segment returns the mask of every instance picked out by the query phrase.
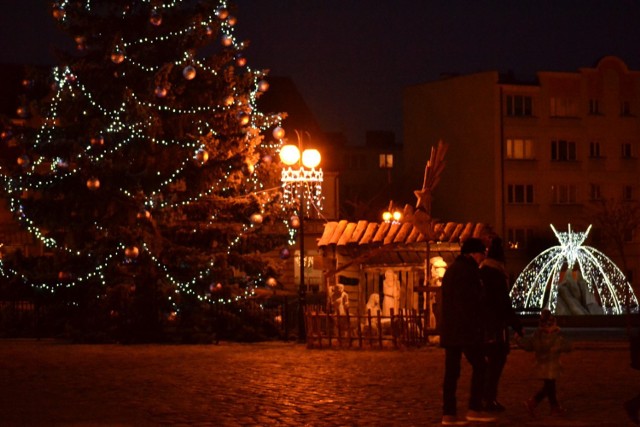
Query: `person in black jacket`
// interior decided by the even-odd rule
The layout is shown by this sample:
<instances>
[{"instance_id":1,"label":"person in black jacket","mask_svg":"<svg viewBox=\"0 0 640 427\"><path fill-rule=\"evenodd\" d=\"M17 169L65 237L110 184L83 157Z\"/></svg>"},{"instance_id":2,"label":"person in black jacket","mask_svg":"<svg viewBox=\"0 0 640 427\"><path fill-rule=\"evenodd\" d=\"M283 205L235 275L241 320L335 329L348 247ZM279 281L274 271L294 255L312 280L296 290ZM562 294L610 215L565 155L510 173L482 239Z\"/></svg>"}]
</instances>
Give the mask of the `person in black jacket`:
<instances>
[{"instance_id":1,"label":"person in black jacket","mask_svg":"<svg viewBox=\"0 0 640 427\"><path fill-rule=\"evenodd\" d=\"M518 336L523 336L522 325L512 306L509 294L509 287L508 276L504 264L505 259L502 241L499 237L494 237L488 250L486 259L481 263L480 272L485 291L485 314L486 342L485 346L487 363L484 392L483 397L485 410L491 412L500 412L505 410L504 406L497 401L498 385L510 349L509 336L509 326L513 329Z\"/></svg>"},{"instance_id":2,"label":"person in black jacket","mask_svg":"<svg viewBox=\"0 0 640 427\"><path fill-rule=\"evenodd\" d=\"M485 257L486 248L482 241L476 238L466 239L461 248L461 253L448 268L442 280L442 303L440 345L445 349L445 367L443 387L443 412L442 425L466 425L468 421L495 422L496 418L482 411L482 397L486 364L484 352L484 292L479 270L479 264ZM472 367L471 384L468 409L466 419L457 417L457 409L456 390L461 368L461 361L463 353Z\"/></svg>"}]
</instances>

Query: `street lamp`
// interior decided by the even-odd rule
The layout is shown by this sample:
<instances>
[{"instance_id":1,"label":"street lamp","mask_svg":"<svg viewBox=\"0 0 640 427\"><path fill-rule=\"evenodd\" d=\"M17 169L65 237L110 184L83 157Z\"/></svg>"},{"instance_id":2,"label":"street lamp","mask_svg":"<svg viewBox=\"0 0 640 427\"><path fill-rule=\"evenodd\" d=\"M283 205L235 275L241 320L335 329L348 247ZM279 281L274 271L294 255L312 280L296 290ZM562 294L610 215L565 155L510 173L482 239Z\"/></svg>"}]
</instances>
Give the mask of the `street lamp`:
<instances>
[{"instance_id":1,"label":"street lamp","mask_svg":"<svg viewBox=\"0 0 640 427\"><path fill-rule=\"evenodd\" d=\"M306 288L304 280L305 261L304 236L304 226L305 204L315 202L321 198L321 186L323 179L323 172L321 168L316 169L322 159L318 149L305 149L301 154L301 140L300 135L297 130L298 145L287 144L280 149L280 157L283 163L289 167L282 169L281 179L284 191L285 200L294 203L297 198L298 203L299 265L300 282L298 291L299 301L298 313L299 333L299 341L306 341L305 318Z\"/></svg>"},{"instance_id":2,"label":"street lamp","mask_svg":"<svg viewBox=\"0 0 640 427\"><path fill-rule=\"evenodd\" d=\"M383 212L382 217L383 221L388 223L390 222L395 223L399 223L401 220L403 215L401 211L399 209L395 208L392 201L391 201L387 210Z\"/></svg>"}]
</instances>

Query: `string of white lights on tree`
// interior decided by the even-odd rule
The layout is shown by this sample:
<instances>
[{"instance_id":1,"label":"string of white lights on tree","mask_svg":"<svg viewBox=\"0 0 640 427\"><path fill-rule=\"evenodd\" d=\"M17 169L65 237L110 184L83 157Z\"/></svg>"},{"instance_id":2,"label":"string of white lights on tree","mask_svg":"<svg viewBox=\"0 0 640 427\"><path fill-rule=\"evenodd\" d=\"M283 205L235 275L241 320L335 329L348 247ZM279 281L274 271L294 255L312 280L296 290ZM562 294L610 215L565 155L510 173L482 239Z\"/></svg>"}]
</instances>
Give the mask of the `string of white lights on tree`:
<instances>
[{"instance_id":1,"label":"string of white lights on tree","mask_svg":"<svg viewBox=\"0 0 640 427\"><path fill-rule=\"evenodd\" d=\"M221 73L188 50L164 65L147 64L127 53L132 50L152 49L157 44L179 41L198 29L220 26L220 44L238 52L236 63L253 76L253 84L246 101L235 90L216 105L171 106L163 103L172 88L158 84L155 90L156 102L147 100L131 88L125 100L115 108L99 102L80 72L69 67L55 67L52 72L55 89L39 130L31 142L33 150L47 147L60 137L54 132L59 125L63 99L73 97L82 108L85 116L99 115L108 124L88 139L84 151L69 153L69 158L23 155L17 159L23 171L19 176L1 173L10 210L45 247L72 254L86 260L97 260L91 250L79 251L50 236L29 214L23 204L23 197L84 175L83 166L100 165L108 158L120 155L126 147L145 141L164 146L178 146L189 150L189 156L176 162L175 169L158 178L157 188L148 189L143 195L128 188L118 188L123 197L140 206L140 220L149 220L152 210L167 212L234 191L228 183L236 178L237 172L231 169L220 176L218 182L192 197L181 200L162 199L163 191L181 184L189 162L205 163L209 154L202 139L214 140L218 136L214 125L197 118L201 133L184 140L167 139L149 134L149 129L155 124L150 120L130 120L129 111L149 109L159 113L179 116L224 114L239 109L243 111L237 118L245 128L245 147L239 150L251 162L245 166L249 172L240 186L253 196L274 192L265 188L258 175L263 160L255 154L255 147L248 142L272 127L275 144L264 142L261 147L275 152L283 142L282 116L262 114L256 106L258 96L269 88L263 72L249 67L241 53L245 46L234 35L235 17L229 15L227 1L219 0L214 13L178 29L155 36L129 40L121 39L111 54L113 64L127 64L149 75L150 82L168 65L183 68L182 74L186 80L197 79L202 72L216 77ZM35 289L53 293L60 288L72 288L96 279L106 286L106 272L112 262L130 262L142 252L148 255L178 292L192 295L203 301L230 303L232 299L215 298L216 277L211 277L212 287L203 294L196 293L194 283L211 276L211 270L205 267L188 280L176 278L150 245L143 241L138 248L121 241L114 243L101 260L78 276L61 271L57 281L38 282L0 263L0 275L17 277ZM149 21L155 26L162 26L163 13L182 6L189 1L158 2L147 0L139 0L141 4L151 5ZM245 224L224 251L230 253L261 218L274 197L264 197L257 212L249 224ZM54 3L53 17L62 22L68 19L69 0ZM86 181L88 189L99 190L102 183L96 175ZM93 0L79 1L88 12L95 7ZM85 49L86 40L81 36L75 39L79 51ZM107 225L96 222L93 226L95 231L103 231ZM266 281L258 275L251 279L256 283ZM248 288L240 298L254 295ZM322 197L315 191L312 199L318 200ZM210 224L217 220L212 215Z\"/></svg>"}]
</instances>

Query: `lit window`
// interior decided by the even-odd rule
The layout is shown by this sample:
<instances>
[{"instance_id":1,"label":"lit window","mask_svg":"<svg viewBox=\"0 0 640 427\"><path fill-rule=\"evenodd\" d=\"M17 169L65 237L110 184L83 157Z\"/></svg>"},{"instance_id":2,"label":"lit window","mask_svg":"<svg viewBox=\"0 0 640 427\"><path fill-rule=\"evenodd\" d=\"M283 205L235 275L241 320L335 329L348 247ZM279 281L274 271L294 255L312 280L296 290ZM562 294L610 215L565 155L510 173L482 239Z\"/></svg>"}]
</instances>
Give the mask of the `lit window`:
<instances>
[{"instance_id":1,"label":"lit window","mask_svg":"<svg viewBox=\"0 0 640 427\"><path fill-rule=\"evenodd\" d=\"M533 144L531 139L507 139L506 143L506 147L507 151L506 156L509 159L533 159Z\"/></svg>"},{"instance_id":2,"label":"lit window","mask_svg":"<svg viewBox=\"0 0 640 427\"><path fill-rule=\"evenodd\" d=\"M393 154L380 154L379 157L379 167L385 169L389 169L393 168Z\"/></svg>"}]
</instances>

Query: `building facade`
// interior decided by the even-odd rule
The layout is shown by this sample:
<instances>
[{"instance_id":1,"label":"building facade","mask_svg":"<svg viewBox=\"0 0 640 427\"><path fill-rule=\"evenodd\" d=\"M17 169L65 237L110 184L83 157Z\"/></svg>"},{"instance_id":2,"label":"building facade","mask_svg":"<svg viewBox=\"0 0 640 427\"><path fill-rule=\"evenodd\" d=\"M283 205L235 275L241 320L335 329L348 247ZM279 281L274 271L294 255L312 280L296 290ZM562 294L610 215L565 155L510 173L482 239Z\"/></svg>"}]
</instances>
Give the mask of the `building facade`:
<instances>
[{"instance_id":1,"label":"building facade","mask_svg":"<svg viewBox=\"0 0 640 427\"><path fill-rule=\"evenodd\" d=\"M629 69L620 58L608 56L599 60L595 66L571 72L539 71L535 81L523 83L493 71L447 78L406 88L404 95L404 129L405 171L411 183L419 181L425 164L410 160L420 158L426 148L442 140L449 145L446 169L434 194L433 215L455 221L472 218L492 225L509 245L508 262L510 272L515 277L540 250L558 244L549 225L566 232L569 223L574 230L585 230L593 221L595 201L636 202L639 198L640 164L638 158L640 147L640 72ZM631 234L625 237L625 260L603 239L598 240L603 233L594 225L590 245L599 247L618 264L633 284L633 277L640 278L640 240Z\"/></svg>"}]
</instances>

